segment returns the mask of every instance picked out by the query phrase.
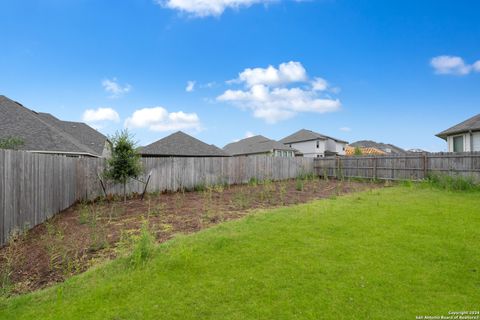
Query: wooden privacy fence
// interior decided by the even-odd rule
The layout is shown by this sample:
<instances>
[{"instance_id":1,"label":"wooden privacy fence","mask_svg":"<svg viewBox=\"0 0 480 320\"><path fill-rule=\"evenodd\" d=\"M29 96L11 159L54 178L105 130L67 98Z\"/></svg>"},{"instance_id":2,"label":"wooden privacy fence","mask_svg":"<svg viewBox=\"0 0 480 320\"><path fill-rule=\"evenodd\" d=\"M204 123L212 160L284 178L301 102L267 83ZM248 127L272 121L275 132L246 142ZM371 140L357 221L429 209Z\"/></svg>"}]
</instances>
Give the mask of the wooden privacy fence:
<instances>
[{"instance_id":1,"label":"wooden privacy fence","mask_svg":"<svg viewBox=\"0 0 480 320\"><path fill-rule=\"evenodd\" d=\"M430 174L440 174L459 175L467 177L471 177L480 182L480 152L474 152L472 153L434 153L382 156L328 157L315 159L315 167L316 173L322 176L336 177L377 179L390 180L421 180L425 178Z\"/></svg>"},{"instance_id":2,"label":"wooden privacy fence","mask_svg":"<svg viewBox=\"0 0 480 320\"><path fill-rule=\"evenodd\" d=\"M31 153L20 151L0 150L0 245L4 245L12 232L25 230L43 222L57 213L82 200L92 200L104 194L98 176L102 173L105 166L105 159L79 158ZM181 189L193 189L196 185L227 184L239 184L246 183L252 178L278 180L294 178L302 173L314 173L314 163L312 158L285 158L261 156L253 157L197 158L143 158L144 175L138 180L145 180L151 172L150 181L147 192L175 191ZM128 193L143 192L144 184L133 180L127 186ZM106 183L106 191L110 194L122 194L123 187Z\"/></svg>"}]
</instances>

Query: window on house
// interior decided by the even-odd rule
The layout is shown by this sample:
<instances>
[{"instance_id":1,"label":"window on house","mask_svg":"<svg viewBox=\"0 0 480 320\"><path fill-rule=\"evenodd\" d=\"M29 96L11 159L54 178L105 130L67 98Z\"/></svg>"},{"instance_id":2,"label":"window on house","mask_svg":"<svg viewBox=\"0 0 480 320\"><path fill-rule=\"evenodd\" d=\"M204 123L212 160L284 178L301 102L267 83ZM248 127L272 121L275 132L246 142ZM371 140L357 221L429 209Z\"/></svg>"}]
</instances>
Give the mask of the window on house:
<instances>
[{"instance_id":1,"label":"window on house","mask_svg":"<svg viewBox=\"0 0 480 320\"><path fill-rule=\"evenodd\" d=\"M316 143L316 148L319 148L319 140L317 140Z\"/></svg>"},{"instance_id":2,"label":"window on house","mask_svg":"<svg viewBox=\"0 0 480 320\"><path fill-rule=\"evenodd\" d=\"M457 137L453 137L453 152L464 152L464 140L463 136L455 136Z\"/></svg>"}]
</instances>

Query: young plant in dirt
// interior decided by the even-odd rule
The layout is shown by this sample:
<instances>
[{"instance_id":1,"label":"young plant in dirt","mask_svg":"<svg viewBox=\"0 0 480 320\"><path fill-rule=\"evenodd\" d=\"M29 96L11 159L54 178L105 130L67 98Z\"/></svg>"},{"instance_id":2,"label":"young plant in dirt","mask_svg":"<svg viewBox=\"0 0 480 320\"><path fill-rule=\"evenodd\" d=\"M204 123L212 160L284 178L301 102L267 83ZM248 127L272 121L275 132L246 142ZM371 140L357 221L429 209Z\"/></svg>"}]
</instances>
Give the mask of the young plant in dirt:
<instances>
[{"instance_id":1,"label":"young plant in dirt","mask_svg":"<svg viewBox=\"0 0 480 320\"><path fill-rule=\"evenodd\" d=\"M243 210L248 208L251 204L250 200L249 195L247 195L244 188L241 188L240 190L233 195L231 202L235 209L239 209Z\"/></svg>"},{"instance_id":2,"label":"young plant in dirt","mask_svg":"<svg viewBox=\"0 0 480 320\"><path fill-rule=\"evenodd\" d=\"M18 248L22 240L25 236L21 236L17 233L14 233L9 239L9 244L1 251L0 258L0 297L9 296L14 287L11 278L16 263L18 263L19 256L18 253Z\"/></svg>"},{"instance_id":3,"label":"young plant in dirt","mask_svg":"<svg viewBox=\"0 0 480 320\"><path fill-rule=\"evenodd\" d=\"M297 191L303 191L304 189L304 180L299 178L296 179L296 183L295 187Z\"/></svg>"},{"instance_id":4,"label":"young plant in dirt","mask_svg":"<svg viewBox=\"0 0 480 320\"><path fill-rule=\"evenodd\" d=\"M95 206L91 206L90 209L89 228L90 226L90 244L89 251L94 252L104 248L108 246L105 228L101 223L97 208Z\"/></svg>"},{"instance_id":5,"label":"young plant in dirt","mask_svg":"<svg viewBox=\"0 0 480 320\"><path fill-rule=\"evenodd\" d=\"M180 210L183 208L185 200L185 194L183 193L177 192L176 194L175 192L175 197L174 206L175 214L180 214Z\"/></svg>"},{"instance_id":6,"label":"young plant in dirt","mask_svg":"<svg viewBox=\"0 0 480 320\"><path fill-rule=\"evenodd\" d=\"M287 186L286 182L285 181L281 181L280 183L279 181L278 193L280 200L281 204L284 205L286 204Z\"/></svg>"},{"instance_id":7,"label":"young plant in dirt","mask_svg":"<svg viewBox=\"0 0 480 320\"><path fill-rule=\"evenodd\" d=\"M117 252L121 255L126 256L126 260L128 264L128 267L132 267L134 268L140 266L152 257L154 252L155 246L155 237L150 227L148 220L144 220L141 227L140 232L131 233L123 231L119 242L117 245Z\"/></svg>"},{"instance_id":8,"label":"young plant in dirt","mask_svg":"<svg viewBox=\"0 0 480 320\"><path fill-rule=\"evenodd\" d=\"M123 183L123 193L124 201L125 203L127 198L126 189L126 183L132 178L136 178L142 173L142 167L139 153L137 152L136 143L133 138L127 130L118 132L112 137L110 139L112 143L112 152L111 156L107 161L107 165L104 174L105 177L117 183Z\"/></svg>"},{"instance_id":9,"label":"young plant in dirt","mask_svg":"<svg viewBox=\"0 0 480 320\"><path fill-rule=\"evenodd\" d=\"M45 223L46 233L44 236L45 249L49 259L49 267L51 271L56 269L61 266L62 258L66 255L63 241L64 239L64 235L63 231L59 228L52 221L48 221Z\"/></svg>"},{"instance_id":10,"label":"young plant in dirt","mask_svg":"<svg viewBox=\"0 0 480 320\"><path fill-rule=\"evenodd\" d=\"M262 189L259 195L262 202L269 202L271 199L275 190L275 187L270 179L265 179L263 182Z\"/></svg>"}]
</instances>

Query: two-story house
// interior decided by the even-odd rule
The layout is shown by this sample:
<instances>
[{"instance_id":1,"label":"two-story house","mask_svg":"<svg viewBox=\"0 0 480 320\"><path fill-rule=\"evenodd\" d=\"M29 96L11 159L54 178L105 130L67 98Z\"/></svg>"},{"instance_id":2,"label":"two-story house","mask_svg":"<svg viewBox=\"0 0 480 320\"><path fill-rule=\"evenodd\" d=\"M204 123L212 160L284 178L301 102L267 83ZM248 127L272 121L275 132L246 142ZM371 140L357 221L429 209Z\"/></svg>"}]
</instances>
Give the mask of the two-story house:
<instances>
[{"instance_id":1,"label":"two-story house","mask_svg":"<svg viewBox=\"0 0 480 320\"><path fill-rule=\"evenodd\" d=\"M345 149L348 143L348 142L321 134L310 130L302 129L280 140L280 143L297 150L301 152L304 157L322 157L332 155L345 155Z\"/></svg>"}]
</instances>

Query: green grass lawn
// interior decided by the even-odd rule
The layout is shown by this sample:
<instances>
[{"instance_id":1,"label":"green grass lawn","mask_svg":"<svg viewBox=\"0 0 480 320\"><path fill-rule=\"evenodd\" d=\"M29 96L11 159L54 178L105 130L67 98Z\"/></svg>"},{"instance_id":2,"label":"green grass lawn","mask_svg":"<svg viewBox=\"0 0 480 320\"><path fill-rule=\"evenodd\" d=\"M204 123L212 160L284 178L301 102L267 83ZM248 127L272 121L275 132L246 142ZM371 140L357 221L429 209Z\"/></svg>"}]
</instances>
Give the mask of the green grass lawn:
<instances>
[{"instance_id":1,"label":"green grass lawn","mask_svg":"<svg viewBox=\"0 0 480 320\"><path fill-rule=\"evenodd\" d=\"M447 315L449 311L480 310L480 192L451 192L419 187L399 186L340 197L291 207L259 212L238 221L229 222L191 236L182 236L160 246L152 259L143 266L131 268L121 259L72 278L63 284L33 294L0 300L0 319L413 319L420 315Z\"/></svg>"}]
</instances>

